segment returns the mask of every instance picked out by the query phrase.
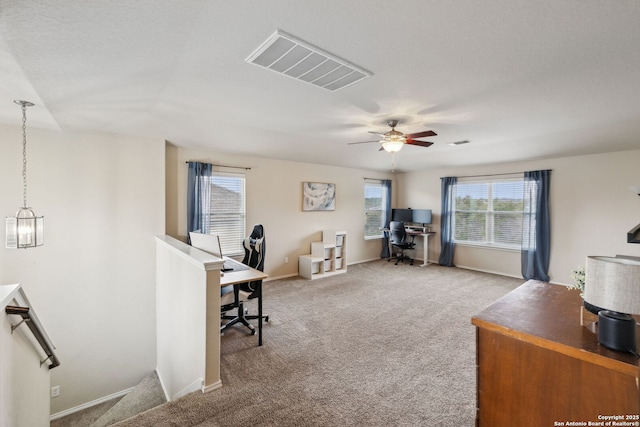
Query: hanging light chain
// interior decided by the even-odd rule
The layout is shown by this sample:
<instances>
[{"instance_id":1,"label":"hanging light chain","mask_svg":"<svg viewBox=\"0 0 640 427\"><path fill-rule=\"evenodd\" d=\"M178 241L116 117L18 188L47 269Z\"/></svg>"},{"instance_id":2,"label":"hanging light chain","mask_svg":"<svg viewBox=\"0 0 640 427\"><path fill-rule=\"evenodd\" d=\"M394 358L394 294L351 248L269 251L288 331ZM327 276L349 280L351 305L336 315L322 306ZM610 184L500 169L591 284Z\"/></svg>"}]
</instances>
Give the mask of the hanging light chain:
<instances>
[{"instance_id":1,"label":"hanging light chain","mask_svg":"<svg viewBox=\"0 0 640 427\"><path fill-rule=\"evenodd\" d=\"M26 144L26 108L35 105L28 101L18 100L14 100L14 104L15 103L21 106L22 112L22 122L23 144L23 168L22 172L23 180L23 208L27 208L27 173L26 171L27 167Z\"/></svg>"},{"instance_id":2,"label":"hanging light chain","mask_svg":"<svg viewBox=\"0 0 640 427\"><path fill-rule=\"evenodd\" d=\"M23 207L27 209L27 176L26 171L27 167L26 144L26 103L21 101L22 113L23 117L22 122L23 144L23 168L22 172L23 182Z\"/></svg>"}]
</instances>

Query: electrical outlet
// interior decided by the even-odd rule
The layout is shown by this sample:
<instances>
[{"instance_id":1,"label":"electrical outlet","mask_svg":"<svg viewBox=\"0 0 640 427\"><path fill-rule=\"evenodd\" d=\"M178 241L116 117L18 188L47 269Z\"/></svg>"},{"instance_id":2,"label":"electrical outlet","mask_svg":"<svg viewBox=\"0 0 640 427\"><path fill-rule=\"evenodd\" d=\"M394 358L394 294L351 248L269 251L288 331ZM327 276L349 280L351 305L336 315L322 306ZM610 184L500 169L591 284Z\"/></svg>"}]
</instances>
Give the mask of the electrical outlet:
<instances>
[{"instance_id":1,"label":"electrical outlet","mask_svg":"<svg viewBox=\"0 0 640 427\"><path fill-rule=\"evenodd\" d=\"M60 395L60 385L51 387L51 398L56 397Z\"/></svg>"},{"instance_id":2,"label":"electrical outlet","mask_svg":"<svg viewBox=\"0 0 640 427\"><path fill-rule=\"evenodd\" d=\"M284 259L284 263L288 263L289 260L287 255L286 257L285 255Z\"/></svg>"}]
</instances>

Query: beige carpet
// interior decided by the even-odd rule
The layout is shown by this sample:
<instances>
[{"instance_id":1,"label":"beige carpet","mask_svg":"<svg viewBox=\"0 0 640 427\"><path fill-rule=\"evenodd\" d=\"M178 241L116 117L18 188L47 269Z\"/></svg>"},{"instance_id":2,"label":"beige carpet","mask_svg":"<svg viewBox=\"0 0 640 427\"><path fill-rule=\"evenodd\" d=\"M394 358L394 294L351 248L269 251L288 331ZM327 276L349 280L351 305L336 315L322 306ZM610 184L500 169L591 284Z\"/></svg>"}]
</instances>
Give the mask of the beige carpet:
<instances>
[{"instance_id":1,"label":"beige carpet","mask_svg":"<svg viewBox=\"0 0 640 427\"><path fill-rule=\"evenodd\" d=\"M257 337L248 335L239 327L222 336L222 388L207 394L197 392L150 410L116 425L120 427L169 426L441 426L473 426L475 417L475 330L469 321L473 315L524 282L524 280L431 265L427 267L397 265L382 260L350 266L347 274L314 281L295 278L264 283L265 311L272 319L264 328L264 346L257 347Z\"/></svg>"}]
</instances>

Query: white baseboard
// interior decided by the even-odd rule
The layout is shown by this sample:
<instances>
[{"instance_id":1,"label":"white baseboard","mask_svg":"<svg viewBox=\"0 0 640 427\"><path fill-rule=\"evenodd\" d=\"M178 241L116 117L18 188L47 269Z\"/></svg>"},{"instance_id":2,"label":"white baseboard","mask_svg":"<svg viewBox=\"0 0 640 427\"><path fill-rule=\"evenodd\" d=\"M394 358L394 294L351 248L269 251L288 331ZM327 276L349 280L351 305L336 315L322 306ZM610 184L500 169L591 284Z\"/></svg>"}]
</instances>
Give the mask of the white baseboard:
<instances>
[{"instance_id":1,"label":"white baseboard","mask_svg":"<svg viewBox=\"0 0 640 427\"><path fill-rule=\"evenodd\" d=\"M223 381L219 380L217 382L208 386L204 387L202 387L202 391L203 393L207 393L220 388L222 387L222 382Z\"/></svg>"},{"instance_id":2,"label":"white baseboard","mask_svg":"<svg viewBox=\"0 0 640 427\"><path fill-rule=\"evenodd\" d=\"M188 385L177 393L171 398L171 400L175 400L186 395L195 391L203 390L203 386L204 382L202 378L198 378L190 384ZM221 382L220 380L220 384L221 386Z\"/></svg>"},{"instance_id":3,"label":"white baseboard","mask_svg":"<svg viewBox=\"0 0 640 427\"><path fill-rule=\"evenodd\" d=\"M522 279L522 276L510 274L503 272L493 271L491 270L481 269L474 267L470 267L457 264L455 264L455 267L459 268L464 269L481 272L498 275L509 277L518 278Z\"/></svg>"},{"instance_id":4,"label":"white baseboard","mask_svg":"<svg viewBox=\"0 0 640 427\"><path fill-rule=\"evenodd\" d=\"M298 276L298 273L290 273L292 274L288 274L277 276L275 276L264 279L264 282L272 281L286 278Z\"/></svg>"},{"instance_id":5,"label":"white baseboard","mask_svg":"<svg viewBox=\"0 0 640 427\"><path fill-rule=\"evenodd\" d=\"M163 391L165 397L165 401L170 401L170 398L167 392L167 388L166 388L159 370L158 371L158 367L156 367L155 371L159 381L161 387Z\"/></svg>"},{"instance_id":6,"label":"white baseboard","mask_svg":"<svg viewBox=\"0 0 640 427\"><path fill-rule=\"evenodd\" d=\"M166 400L168 402L179 398L185 395L195 391L202 390L204 381L201 377L197 379L188 385L173 396L169 396L168 391L163 380L161 374L156 367L156 372ZM220 381L220 387L222 382Z\"/></svg>"},{"instance_id":7,"label":"white baseboard","mask_svg":"<svg viewBox=\"0 0 640 427\"><path fill-rule=\"evenodd\" d=\"M83 404L51 415L49 420L54 420L83 410L108 401L125 395L132 391L135 387L132 387L109 395Z\"/></svg>"},{"instance_id":8,"label":"white baseboard","mask_svg":"<svg viewBox=\"0 0 640 427\"><path fill-rule=\"evenodd\" d=\"M373 258L347 263L347 265L353 265L361 263L365 263L367 262L374 261L382 259L383 258L378 257L374 257L376 258Z\"/></svg>"}]
</instances>

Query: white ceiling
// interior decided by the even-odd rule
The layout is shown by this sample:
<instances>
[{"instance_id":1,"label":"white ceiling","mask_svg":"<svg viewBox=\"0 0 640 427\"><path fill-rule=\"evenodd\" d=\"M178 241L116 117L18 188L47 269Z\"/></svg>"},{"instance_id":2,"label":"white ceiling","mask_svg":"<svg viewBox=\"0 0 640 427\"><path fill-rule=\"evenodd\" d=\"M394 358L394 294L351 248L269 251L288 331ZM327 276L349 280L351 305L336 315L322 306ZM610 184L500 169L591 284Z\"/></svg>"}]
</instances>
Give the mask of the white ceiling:
<instances>
[{"instance_id":1,"label":"white ceiling","mask_svg":"<svg viewBox=\"0 0 640 427\"><path fill-rule=\"evenodd\" d=\"M391 169L391 155L378 151L378 143L351 145L346 143L373 139L368 131L387 131L386 121L391 118L401 119L397 129L407 134L429 129L437 133L430 148L407 146L394 157L397 171L640 149L640 2L636 0L400 0L307 0L233 1L107 0L85 1L53 0L0 0L0 123L18 125L22 117L14 98L36 103L28 111L28 126L58 130L113 132L165 139L176 145L282 159L379 170ZM278 28L373 73L371 77L334 93L246 63L245 59ZM472 143L455 147L447 143L467 139Z\"/></svg>"}]
</instances>

